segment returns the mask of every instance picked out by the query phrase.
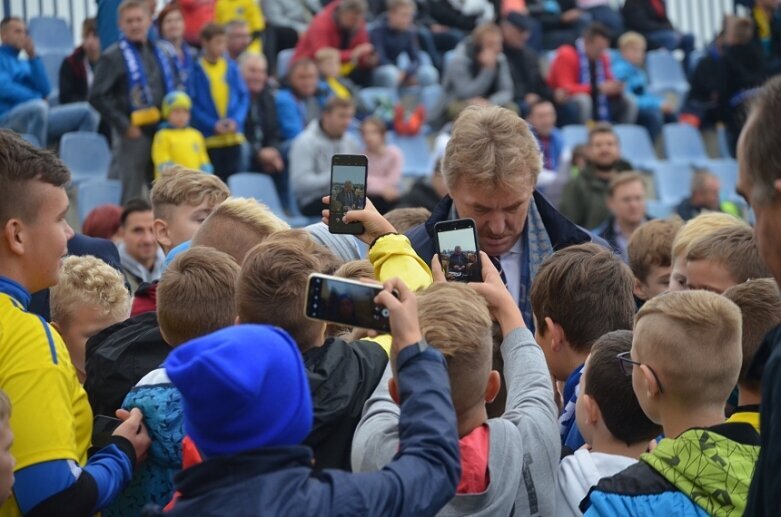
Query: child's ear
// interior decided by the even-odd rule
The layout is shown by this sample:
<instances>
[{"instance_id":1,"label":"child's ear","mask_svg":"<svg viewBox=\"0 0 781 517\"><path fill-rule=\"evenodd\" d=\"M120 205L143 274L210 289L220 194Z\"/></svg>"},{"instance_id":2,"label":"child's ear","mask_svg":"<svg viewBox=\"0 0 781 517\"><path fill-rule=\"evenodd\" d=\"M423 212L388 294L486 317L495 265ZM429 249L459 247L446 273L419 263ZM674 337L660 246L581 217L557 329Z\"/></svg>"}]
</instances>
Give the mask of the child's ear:
<instances>
[{"instance_id":1,"label":"child's ear","mask_svg":"<svg viewBox=\"0 0 781 517\"><path fill-rule=\"evenodd\" d=\"M388 387L390 395L394 402L398 405L400 405L400 398L398 394L398 388L395 377L393 377L388 380Z\"/></svg>"},{"instance_id":2,"label":"child's ear","mask_svg":"<svg viewBox=\"0 0 781 517\"><path fill-rule=\"evenodd\" d=\"M550 340L551 348L554 352L558 352L562 349L565 340L565 336L562 327L558 324L554 322L550 317L545 317L545 323L547 331L550 335Z\"/></svg>"},{"instance_id":3,"label":"child's ear","mask_svg":"<svg viewBox=\"0 0 781 517\"><path fill-rule=\"evenodd\" d=\"M234 322L234 325L240 325L242 323L240 317L237 315Z\"/></svg>"},{"instance_id":4,"label":"child's ear","mask_svg":"<svg viewBox=\"0 0 781 517\"><path fill-rule=\"evenodd\" d=\"M172 248L172 242L169 235L168 226L166 222L161 219L155 219L153 223L153 230L155 237L156 241L162 246L169 249Z\"/></svg>"},{"instance_id":5,"label":"child's ear","mask_svg":"<svg viewBox=\"0 0 781 517\"><path fill-rule=\"evenodd\" d=\"M657 398L661 391L661 388L658 381L656 377L648 366L644 364L638 366L643 376L646 392L647 398L652 399Z\"/></svg>"},{"instance_id":6,"label":"child's ear","mask_svg":"<svg viewBox=\"0 0 781 517\"><path fill-rule=\"evenodd\" d=\"M633 292L634 296L643 301L647 301L648 297L647 296L645 283L635 277L634 280Z\"/></svg>"},{"instance_id":7,"label":"child's ear","mask_svg":"<svg viewBox=\"0 0 781 517\"><path fill-rule=\"evenodd\" d=\"M580 394L579 397L583 397L583 407L586 413L586 420L589 424L593 425L597 423L601 418L601 413L597 404L595 400L590 396L586 394Z\"/></svg>"},{"instance_id":8,"label":"child's ear","mask_svg":"<svg viewBox=\"0 0 781 517\"><path fill-rule=\"evenodd\" d=\"M55 321L51 321L50 324L61 336L62 334L62 330L60 324Z\"/></svg>"},{"instance_id":9,"label":"child's ear","mask_svg":"<svg viewBox=\"0 0 781 517\"><path fill-rule=\"evenodd\" d=\"M499 372L493 369L489 374L489 376L485 394L485 402L489 404L494 402L494 401L498 395L501 388L501 376Z\"/></svg>"}]
</instances>

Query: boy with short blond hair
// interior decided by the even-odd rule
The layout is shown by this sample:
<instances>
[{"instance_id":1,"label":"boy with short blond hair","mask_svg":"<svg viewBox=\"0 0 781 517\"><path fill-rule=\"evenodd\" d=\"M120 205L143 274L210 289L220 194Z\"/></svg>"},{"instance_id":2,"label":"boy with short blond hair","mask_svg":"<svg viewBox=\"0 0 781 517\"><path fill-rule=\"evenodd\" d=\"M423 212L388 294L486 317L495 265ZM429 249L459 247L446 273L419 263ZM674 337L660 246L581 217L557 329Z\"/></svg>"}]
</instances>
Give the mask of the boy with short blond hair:
<instances>
[{"instance_id":1,"label":"boy with short blond hair","mask_svg":"<svg viewBox=\"0 0 781 517\"><path fill-rule=\"evenodd\" d=\"M630 239L627 247L628 263L635 279L633 292L638 301L644 302L667 290L669 285L672 266L672 246L676 235L683 225L683 221L677 217L666 219L657 219L645 223L636 230Z\"/></svg>"},{"instance_id":2,"label":"boy with short blond hair","mask_svg":"<svg viewBox=\"0 0 781 517\"><path fill-rule=\"evenodd\" d=\"M558 251L546 259L535 276L530 294L536 328L535 338L543 349L549 369L556 380L565 383L563 393L563 408L558 422L562 444L573 451L585 444L575 422L575 408L582 368L594 342L603 335L614 330L631 329L635 310L633 291L634 278L628 267L608 249L589 243L569 247Z\"/></svg>"},{"instance_id":3,"label":"boy with short blond hair","mask_svg":"<svg viewBox=\"0 0 781 517\"><path fill-rule=\"evenodd\" d=\"M67 256L63 261L58 283L50 289L50 301L52 325L63 338L80 381L83 383L86 377L85 356L87 339L116 323L123 321L129 316L131 298L125 284L125 277L114 268L94 256Z\"/></svg>"},{"instance_id":4,"label":"boy with short blond hair","mask_svg":"<svg viewBox=\"0 0 781 517\"><path fill-rule=\"evenodd\" d=\"M766 357L759 359L762 353L760 349L768 347L764 339L781 324L781 297L777 283L771 278L753 279L728 289L722 294L740 308L742 315L742 363L738 383L739 393L737 406L727 422L748 422L759 431L759 405L761 401L761 379Z\"/></svg>"},{"instance_id":5,"label":"boy with short blond hair","mask_svg":"<svg viewBox=\"0 0 781 517\"><path fill-rule=\"evenodd\" d=\"M689 248L686 255L687 289L703 289L720 293L733 286L751 279L771 277L770 273L759 254L753 230L746 226L737 226L733 228L724 228L698 240Z\"/></svg>"},{"instance_id":6,"label":"boy with short blond hair","mask_svg":"<svg viewBox=\"0 0 781 517\"><path fill-rule=\"evenodd\" d=\"M624 514L629 507L635 515L743 515L755 463L759 454L759 435L751 425L744 423L724 423L724 406L739 377L741 366L741 313L736 305L722 296L706 291L686 291L662 294L647 302L636 316L633 344L630 354L619 356L627 372L632 375L634 391L645 414L663 427L665 437L651 453L643 454L637 464L610 478L602 479L581 506L587 516Z\"/></svg>"},{"instance_id":7,"label":"boy with short blond hair","mask_svg":"<svg viewBox=\"0 0 781 517\"><path fill-rule=\"evenodd\" d=\"M401 233L405 233L413 228L425 223L431 216L431 211L426 208L421 207L413 208L408 208L397 208L385 213L385 218Z\"/></svg>"},{"instance_id":8,"label":"boy with short blond hair","mask_svg":"<svg viewBox=\"0 0 781 517\"><path fill-rule=\"evenodd\" d=\"M441 512L445 515L511 515L513 511L526 515L554 515L554 479L560 451L552 386L542 351L525 325L519 309L487 256L482 253L484 282L472 284L446 283L441 272L434 275L440 280L418 295L418 310L421 332L429 345L439 350L446 358L451 385L453 403L457 413L461 452L462 477L455 496ZM367 403L353 443L352 461L355 471L377 471L393 458L399 446L399 396L394 372L386 368L385 376ZM492 317L499 322L503 338L501 348L507 392L506 408L499 418L488 418L486 404L494 401L501 388L501 376L492 367L493 352Z\"/></svg>"}]
</instances>

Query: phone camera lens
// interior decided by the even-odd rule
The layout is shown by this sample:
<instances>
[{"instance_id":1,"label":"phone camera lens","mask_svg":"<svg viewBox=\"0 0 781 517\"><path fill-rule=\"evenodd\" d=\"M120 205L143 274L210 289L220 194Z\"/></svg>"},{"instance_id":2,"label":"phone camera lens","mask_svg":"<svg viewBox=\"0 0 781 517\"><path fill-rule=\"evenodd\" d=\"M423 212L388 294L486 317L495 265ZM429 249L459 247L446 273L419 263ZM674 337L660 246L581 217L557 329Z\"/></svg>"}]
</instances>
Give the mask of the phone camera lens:
<instances>
[{"instance_id":1,"label":"phone camera lens","mask_svg":"<svg viewBox=\"0 0 781 517\"><path fill-rule=\"evenodd\" d=\"M385 318L389 317L389 311L387 308L383 308L381 312L381 315Z\"/></svg>"}]
</instances>

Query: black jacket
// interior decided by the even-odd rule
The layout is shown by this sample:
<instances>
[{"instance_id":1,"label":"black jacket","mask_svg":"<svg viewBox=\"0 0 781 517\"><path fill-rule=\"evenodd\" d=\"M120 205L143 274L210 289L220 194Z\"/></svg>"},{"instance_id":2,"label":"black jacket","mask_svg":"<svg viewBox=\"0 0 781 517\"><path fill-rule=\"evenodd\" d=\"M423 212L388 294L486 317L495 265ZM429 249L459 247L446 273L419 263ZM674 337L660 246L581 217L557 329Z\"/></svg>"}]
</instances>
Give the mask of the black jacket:
<instances>
[{"instance_id":1,"label":"black jacket","mask_svg":"<svg viewBox=\"0 0 781 517\"><path fill-rule=\"evenodd\" d=\"M514 99L522 99L526 94L533 93L549 100L553 100L553 93L543 77L539 63L539 58L535 52L528 48L523 48L519 49L511 47L505 45L503 50L508 62L514 85Z\"/></svg>"},{"instance_id":2,"label":"black jacket","mask_svg":"<svg viewBox=\"0 0 781 517\"><path fill-rule=\"evenodd\" d=\"M350 457L353 435L361 416L363 405L373 392L382 376L388 361L387 352L376 343L368 341L346 342L340 339L329 338L322 347L316 347L303 354L313 401L314 421L312 431L303 444L313 448L317 469L336 468L349 471L351 467Z\"/></svg>"},{"instance_id":3,"label":"black jacket","mask_svg":"<svg viewBox=\"0 0 781 517\"><path fill-rule=\"evenodd\" d=\"M125 397L143 376L162 365L171 349L161 336L155 312L148 312L111 326L88 340L86 347L86 380L84 385L94 414L113 416L116 409L120 408Z\"/></svg>"},{"instance_id":4,"label":"black jacket","mask_svg":"<svg viewBox=\"0 0 781 517\"><path fill-rule=\"evenodd\" d=\"M253 170L260 170L257 160L257 154L261 148L270 147L280 149L282 142L277 123L277 113L275 100L272 90L268 86L256 97L251 97L249 110L245 119L244 134L253 149Z\"/></svg>"},{"instance_id":5,"label":"black jacket","mask_svg":"<svg viewBox=\"0 0 781 517\"><path fill-rule=\"evenodd\" d=\"M666 13L662 17L653 7L650 0L626 0L621 12L628 30L633 30L645 34L655 31L674 29Z\"/></svg>"},{"instance_id":6,"label":"black jacket","mask_svg":"<svg viewBox=\"0 0 781 517\"><path fill-rule=\"evenodd\" d=\"M59 72L59 100L61 104L87 101L88 97L88 84L85 66L86 55L82 46L75 49L73 53L63 60Z\"/></svg>"}]
</instances>

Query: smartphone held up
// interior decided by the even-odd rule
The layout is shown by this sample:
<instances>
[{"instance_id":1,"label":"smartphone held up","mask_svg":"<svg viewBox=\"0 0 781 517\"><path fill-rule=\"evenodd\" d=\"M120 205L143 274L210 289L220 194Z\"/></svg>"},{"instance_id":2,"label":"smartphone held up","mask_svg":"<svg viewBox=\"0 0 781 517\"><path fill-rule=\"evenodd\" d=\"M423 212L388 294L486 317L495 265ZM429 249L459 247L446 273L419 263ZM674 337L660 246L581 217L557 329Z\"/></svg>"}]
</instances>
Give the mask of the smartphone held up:
<instances>
[{"instance_id":1,"label":"smartphone held up","mask_svg":"<svg viewBox=\"0 0 781 517\"><path fill-rule=\"evenodd\" d=\"M437 253L445 276L448 281L472 282L482 282L480 251L474 219L465 218L456 220L439 222L435 226Z\"/></svg>"},{"instance_id":2,"label":"smartphone held up","mask_svg":"<svg viewBox=\"0 0 781 517\"><path fill-rule=\"evenodd\" d=\"M322 274L312 274L309 278L305 311L308 318L354 327L369 329L384 333L390 332L389 310L375 303L374 299L384 288L380 285L374 285Z\"/></svg>"},{"instance_id":3,"label":"smartphone held up","mask_svg":"<svg viewBox=\"0 0 781 517\"><path fill-rule=\"evenodd\" d=\"M351 210L364 210L366 203L366 187L368 167L367 156L358 155L337 154L332 156L331 165L330 206L329 232L336 234L348 234L359 235L364 232L363 224L359 223L345 223L342 218Z\"/></svg>"}]
</instances>

